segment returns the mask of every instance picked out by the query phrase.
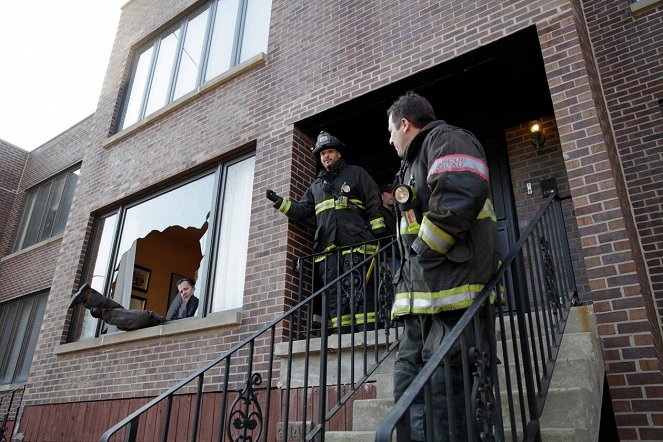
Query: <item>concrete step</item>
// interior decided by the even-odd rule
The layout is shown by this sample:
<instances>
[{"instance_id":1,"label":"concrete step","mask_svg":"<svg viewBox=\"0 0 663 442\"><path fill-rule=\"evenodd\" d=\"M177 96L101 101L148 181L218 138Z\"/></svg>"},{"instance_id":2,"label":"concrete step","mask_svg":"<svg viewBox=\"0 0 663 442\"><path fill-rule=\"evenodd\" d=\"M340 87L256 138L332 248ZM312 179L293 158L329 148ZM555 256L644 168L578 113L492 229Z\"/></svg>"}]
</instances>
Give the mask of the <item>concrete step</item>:
<instances>
[{"instance_id":1,"label":"concrete step","mask_svg":"<svg viewBox=\"0 0 663 442\"><path fill-rule=\"evenodd\" d=\"M332 431L325 433L325 442L374 442L375 438L375 431ZM397 439L393 436L392 440L394 441Z\"/></svg>"},{"instance_id":2,"label":"concrete step","mask_svg":"<svg viewBox=\"0 0 663 442\"><path fill-rule=\"evenodd\" d=\"M381 373L376 375L376 393L378 399L393 399L393 373Z\"/></svg>"},{"instance_id":3,"label":"concrete step","mask_svg":"<svg viewBox=\"0 0 663 442\"><path fill-rule=\"evenodd\" d=\"M393 407L394 403L393 399L371 399L367 400L358 400L353 403L353 430L362 431L375 431L377 427L384 419L388 413Z\"/></svg>"}]
</instances>

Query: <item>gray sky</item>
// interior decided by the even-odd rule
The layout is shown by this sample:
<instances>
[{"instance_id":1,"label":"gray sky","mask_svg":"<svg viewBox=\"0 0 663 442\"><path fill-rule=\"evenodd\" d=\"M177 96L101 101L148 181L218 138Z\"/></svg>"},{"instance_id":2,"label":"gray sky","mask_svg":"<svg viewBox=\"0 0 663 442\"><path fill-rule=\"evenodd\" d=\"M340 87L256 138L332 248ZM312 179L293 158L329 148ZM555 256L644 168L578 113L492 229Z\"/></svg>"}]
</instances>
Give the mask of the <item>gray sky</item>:
<instances>
[{"instance_id":1,"label":"gray sky","mask_svg":"<svg viewBox=\"0 0 663 442\"><path fill-rule=\"evenodd\" d=\"M98 101L120 14L120 7L128 0L0 0L0 138L26 150L32 150L61 133L94 112Z\"/></svg>"}]
</instances>

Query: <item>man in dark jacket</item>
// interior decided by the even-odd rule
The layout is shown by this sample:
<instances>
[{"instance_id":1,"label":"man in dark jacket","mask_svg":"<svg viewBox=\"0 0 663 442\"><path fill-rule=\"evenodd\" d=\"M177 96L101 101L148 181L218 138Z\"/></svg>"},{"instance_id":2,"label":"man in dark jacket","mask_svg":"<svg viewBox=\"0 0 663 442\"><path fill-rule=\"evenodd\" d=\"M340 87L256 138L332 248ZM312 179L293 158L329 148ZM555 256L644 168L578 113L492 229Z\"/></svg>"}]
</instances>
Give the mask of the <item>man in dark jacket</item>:
<instances>
[{"instance_id":1,"label":"man in dark jacket","mask_svg":"<svg viewBox=\"0 0 663 442\"><path fill-rule=\"evenodd\" d=\"M399 245L402 261L391 318L402 320L405 326L394 371L394 394L397 401L428 360L498 268L499 260L497 249L496 219L489 196L489 172L483 148L475 136L464 130L436 120L432 106L426 99L414 93L408 93L397 100L388 110L388 126L390 141L403 161L397 176L398 185L395 191L399 221ZM445 367L438 367L432 379L432 403L434 435L424 435L423 396L411 408L411 440L448 440L447 394L452 394L455 440L464 440L467 436L460 344L451 348L450 356L453 392L446 392ZM489 330L493 322L483 310L482 321L478 321L479 336L466 334L468 346L488 351Z\"/></svg>"},{"instance_id":2,"label":"man in dark jacket","mask_svg":"<svg viewBox=\"0 0 663 442\"><path fill-rule=\"evenodd\" d=\"M195 280L188 278L184 278L177 281L178 294L172 301L167 313L166 318L168 320L182 319L194 316L197 310L199 303L199 299L194 295L195 287Z\"/></svg>"},{"instance_id":3,"label":"man in dark jacket","mask_svg":"<svg viewBox=\"0 0 663 442\"><path fill-rule=\"evenodd\" d=\"M340 141L328 133L323 131L318 136L313 152L320 160L324 167L299 202L279 196L270 189L266 193L267 198L274 202L274 207L293 221L300 221L315 217L316 225L314 244L314 251L322 253L315 260L324 285L338 277L338 268L348 269L360 259L375 253L377 246L369 244L349 249L343 248L375 239L376 235L382 234L385 228L381 210L380 190L372 177L361 167L347 164L341 157L344 146ZM353 275L354 282L350 284L341 283L342 292L339 297L335 289L328 290L328 310L332 327L374 322L373 296L362 282L366 273L362 271L363 275ZM355 300L356 304L351 306L349 300ZM349 293L351 286L355 293Z\"/></svg>"}]
</instances>

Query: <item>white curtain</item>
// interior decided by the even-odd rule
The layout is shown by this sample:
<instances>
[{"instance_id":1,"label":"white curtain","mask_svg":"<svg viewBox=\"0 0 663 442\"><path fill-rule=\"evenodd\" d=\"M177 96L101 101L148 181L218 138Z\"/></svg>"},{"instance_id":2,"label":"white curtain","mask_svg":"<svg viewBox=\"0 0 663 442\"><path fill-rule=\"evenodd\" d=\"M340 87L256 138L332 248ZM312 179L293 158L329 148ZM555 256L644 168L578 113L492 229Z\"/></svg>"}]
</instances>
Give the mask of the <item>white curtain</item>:
<instances>
[{"instance_id":1,"label":"white curtain","mask_svg":"<svg viewBox=\"0 0 663 442\"><path fill-rule=\"evenodd\" d=\"M212 302L212 312L241 308L243 304L244 285L247 257L248 238L252 195L255 158L252 157L230 166L227 170L222 205L221 224Z\"/></svg>"}]
</instances>

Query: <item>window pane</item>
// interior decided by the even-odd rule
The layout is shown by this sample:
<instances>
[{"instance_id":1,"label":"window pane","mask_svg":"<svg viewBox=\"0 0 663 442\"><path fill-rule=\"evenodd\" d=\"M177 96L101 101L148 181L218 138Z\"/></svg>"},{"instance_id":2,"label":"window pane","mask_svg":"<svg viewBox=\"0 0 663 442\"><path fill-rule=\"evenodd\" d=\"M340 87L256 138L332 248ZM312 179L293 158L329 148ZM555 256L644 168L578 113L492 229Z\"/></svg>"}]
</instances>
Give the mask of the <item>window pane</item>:
<instances>
[{"instance_id":1,"label":"window pane","mask_svg":"<svg viewBox=\"0 0 663 442\"><path fill-rule=\"evenodd\" d=\"M64 230L70 209L80 173L80 168L68 174L67 180L59 210L55 226L54 225L53 236L64 232Z\"/></svg>"},{"instance_id":2,"label":"window pane","mask_svg":"<svg viewBox=\"0 0 663 442\"><path fill-rule=\"evenodd\" d=\"M235 36L235 32L238 12L239 0L219 0L212 32L212 40L210 48L205 80L211 79L228 70L233 64L231 59Z\"/></svg>"},{"instance_id":3,"label":"window pane","mask_svg":"<svg viewBox=\"0 0 663 442\"><path fill-rule=\"evenodd\" d=\"M20 360L17 365L13 383L21 383L27 381L29 372L35 349L48 297L48 293L43 293L37 296L32 306L32 311L30 315L30 320L27 325L28 329L23 341Z\"/></svg>"},{"instance_id":4,"label":"window pane","mask_svg":"<svg viewBox=\"0 0 663 442\"><path fill-rule=\"evenodd\" d=\"M255 157L252 157L228 167L226 174L226 180L223 198L222 216L215 277L212 311L220 311L242 307L243 298L247 253L254 171Z\"/></svg>"},{"instance_id":5,"label":"window pane","mask_svg":"<svg viewBox=\"0 0 663 442\"><path fill-rule=\"evenodd\" d=\"M135 73L134 74L127 106L125 112L123 123L121 128L123 129L137 122L141 117L140 112L143 101L143 98L147 84L149 71L152 55L154 51L154 47L150 47L140 55Z\"/></svg>"},{"instance_id":6,"label":"window pane","mask_svg":"<svg viewBox=\"0 0 663 442\"><path fill-rule=\"evenodd\" d=\"M81 281L89 283L91 287L99 292L103 293L110 260L111 256L115 230L118 217L116 213L97 221L96 232L88 248L88 263L87 272ZM94 337L98 320L92 317L88 309L80 308L75 334L73 340L84 338Z\"/></svg>"},{"instance_id":7,"label":"window pane","mask_svg":"<svg viewBox=\"0 0 663 442\"><path fill-rule=\"evenodd\" d=\"M30 219L28 221L28 225L25 237L22 246L24 248L37 243L41 226L43 221L48 198L52 182L49 183L40 187L37 192L37 195Z\"/></svg>"},{"instance_id":8,"label":"window pane","mask_svg":"<svg viewBox=\"0 0 663 442\"><path fill-rule=\"evenodd\" d=\"M179 28L177 30L161 40L155 68L150 86L145 115L145 117L164 106L167 102L170 82L171 80L176 51L181 32Z\"/></svg>"},{"instance_id":9,"label":"window pane","mask_svg":"<svg viewBox=\"0 0 663 442\"><path fill-rule=\"evenodd\" d=\"M16 251L22 249L26 234L29 227L29 221L33 212L37 194L36 190L31 191L26 200L26 203L21 221L21 227L19 230L19 234L16 238L15 245L13 250Z\"/></svg>"},{"instance_id":10,"label":"window pane","mask_svg":"<svg viewBox=\"0 0 663 442\"><path fill-rule=\"evenodd\" d=\"M66 179L66 175L62 175L54 179L47 205L45 209L45 214L43 226L39 239L39 242L52 236L53 227L62 196L62 193L64 189Z\"/></svg>"},{"instance_id":11,"label":"window pane","mask_svg":"<svg viewBox=\"0 0 663 442\"><path fill-rule=\"evenodd\" d=\"M243 32L240 61L240 63L261 52L267 53L268 40L271 12L271 0L248 0L246 15Z\"/></svg>"},{"instance_id":12,"label":"window pane","mask_svg":"<svg viewBox=\"0 0 663 442\"><path fill-rule=\"evenodd\" d=\"M5 374L8 370L8 360L7 356L9 355L13 340L13 333L14 327L19 310L19 301L14 301L0 306L0 354L2 359L0 361L0 379L4 379Z\"/></svg>"},{"instance_id":13,"label":"window pane","mask_svg":"<svg viewBox=\"0 0 663 442\"><path fill-rule=\"evenodd\" d=\"M208 16L210 10L206 10L193 19L188 23L183 50L181 56L176 85L173 98L175 100L195 88L199 70Z\"/></svg>"}]
</instances>

